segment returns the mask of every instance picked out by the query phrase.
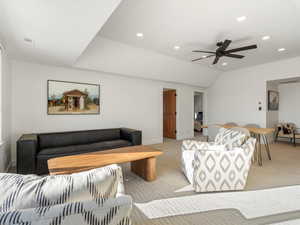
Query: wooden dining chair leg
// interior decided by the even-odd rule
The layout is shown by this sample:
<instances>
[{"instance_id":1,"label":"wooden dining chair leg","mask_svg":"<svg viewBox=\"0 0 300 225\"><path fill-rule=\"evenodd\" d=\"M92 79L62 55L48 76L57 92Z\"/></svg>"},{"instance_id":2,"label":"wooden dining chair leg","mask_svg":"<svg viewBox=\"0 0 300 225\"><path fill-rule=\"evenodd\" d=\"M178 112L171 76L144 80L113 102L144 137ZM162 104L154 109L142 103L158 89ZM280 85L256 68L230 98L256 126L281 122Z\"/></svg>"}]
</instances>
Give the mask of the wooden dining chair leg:
<instances>
[{"instance_id":1,"label":"wooden dining chair leg","mask_svg":"<svg viewBox=\"0 0 300 225\"><path fill-rule=\"evenodd\" d=\"M265 147L269 160L271 160L271 156L270 149L266 135L262 135L265 145Z\"/></svg>"}]
</instances>

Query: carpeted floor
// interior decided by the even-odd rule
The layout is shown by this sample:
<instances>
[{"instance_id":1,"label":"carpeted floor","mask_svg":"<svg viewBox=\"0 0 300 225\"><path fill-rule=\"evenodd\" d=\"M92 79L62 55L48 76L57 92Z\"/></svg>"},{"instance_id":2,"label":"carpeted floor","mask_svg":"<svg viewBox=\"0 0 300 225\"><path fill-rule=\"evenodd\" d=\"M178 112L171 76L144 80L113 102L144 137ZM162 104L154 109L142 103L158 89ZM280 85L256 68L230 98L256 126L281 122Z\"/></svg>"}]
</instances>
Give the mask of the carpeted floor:
<instances>
[{"instance_id":1,"label":"carpeted floor","mask_svg":"<svg viewBox=\"0 0 300 225\"><path fill-rule=\"evenodd\" d=\"M143 203L155 200L175 197L195 195L194 191L177 191L189 185L180 168L180 151L181 141L166 140L167 142L152 146L161 150L165 153L157 160L157 174L158 178L153 182L147 182L131 173L129 169L129 165L123 165L125 180L126 193L133 197L134 202L139 203ZM264 155L263 168L253 164L250 172L246 190L255 190L300 184L300 146L294 147L286 143L271 144L272 161L267 160L267 157L264 151ZM247 220L238 210L232 209L210 211L203 213L155 219L151 220L146 217L139 209L134 206L132 218L135 225L146 225L150 224L161 225L236 225L257 225L277 223L288 220L296 219L300 219L300 212L295 212Z\"/></svg>"}]
</instances>

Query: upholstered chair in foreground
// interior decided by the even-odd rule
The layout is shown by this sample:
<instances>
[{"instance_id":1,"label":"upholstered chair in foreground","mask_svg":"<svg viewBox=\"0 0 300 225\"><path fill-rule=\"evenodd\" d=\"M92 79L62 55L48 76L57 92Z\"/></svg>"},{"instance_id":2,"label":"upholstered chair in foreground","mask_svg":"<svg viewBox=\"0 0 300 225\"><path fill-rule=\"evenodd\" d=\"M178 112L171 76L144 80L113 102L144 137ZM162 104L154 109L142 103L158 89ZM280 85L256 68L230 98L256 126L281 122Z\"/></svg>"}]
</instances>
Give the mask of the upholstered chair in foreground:
<instances>
[{"instance_id":1,"label":"upholstered chair in foreground","mask_svg":"<svg viewBox=\"0 0 300 225\"><path fill-rule=\"evenodd\" d=\"M130 197L123 194L123 181L121 168L116 165L109 166L80 173L76 174L40 177L34 175L0 174L0 225L99 225L127 225L131 224L130 217L132 206L132 201Z\"/></svg>"},{"instance_id":2,"label":"upholstered chair in foreground","mask_svg":"<svg viewBox=\"0 0 300 225\"><path fill-rule=\"evenodd\" d=\"M241 131L221 128L214 142L209 143L190 140L191 141L183 141L182 148L182 168L184 173L196 192L204 192L227 191L241 190L245 188L248 174L251 164L251 159L253 155L255 147L256 139L249 137L248 133L244 133Z\"/></svg>"}]
</instances>

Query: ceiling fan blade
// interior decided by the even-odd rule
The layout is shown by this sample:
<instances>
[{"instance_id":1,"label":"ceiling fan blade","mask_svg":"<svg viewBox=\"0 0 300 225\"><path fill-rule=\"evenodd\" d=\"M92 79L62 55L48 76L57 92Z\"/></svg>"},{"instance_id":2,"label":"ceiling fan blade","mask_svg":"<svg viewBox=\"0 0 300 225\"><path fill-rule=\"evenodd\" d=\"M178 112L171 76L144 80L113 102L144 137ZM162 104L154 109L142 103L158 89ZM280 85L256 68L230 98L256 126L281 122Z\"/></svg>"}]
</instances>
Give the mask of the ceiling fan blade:
<instances>
[{"instance_id":1,"label":"ceiling fan blade","mask_svg":"<svg viewBox=\"0 0 300 225\"><path fill-rule=\"evenodd\" d=\"M227 40L227 38L223 43L221 47L218 48L218 51L224 51L228 48L232 41L231 40Z\"/></svg>"},{"instance_id":2,"label":"ceiling fan blade","mask_svg":"<svg viewBox=\"0 0 300 225\"><path fill-rule=\"evenodd\" d=\"M230 54L225 54L224 56L228 57L241 59L245 57L246 56L236 54L232 54L228 53Z\"/></svg>"},{"instance_id":3,"label":"ceiling fan blade","mask_svg":"<svg viewBox=\"0 0 300 225\"><path fill-rule=\"evenodd\" d=\"M200 57L202 58L193 59L192 62L198 61L206 58Z\"/></svg>"},{"instance_id":4,"label":"ceiling fan blade","mask_svg":"<svg viewBox=\"0 0 300 225\"><path fill-rule=\"evenodd\" d=\"M207 55L209 56L198 58L191 61L193 62L201 60L215 56L216 55Z\"/></svg>"},{"instance_id":5,"label":"ceiling fan blade","mask_svg":"<svg viewBox=\"0 0 300 225\"><path fill-rule=\"evenodd\" d=\"M252 49L256 49L257 47L257 45L249 45L251 46L247 46L238 48L225 51L225 54L232 53L240 51L251 50Z\"/></svg>"},{"instance_id":6,"label":"ceiling fan blade","mask_svg":"<svg viewBox=\"0 0 300 225\"><path fill-rule=\"evenodd\" d=\"M213 62L213 64L217 64L220 58L219 56L216 56Z\"/></svg>"},{"instance_id":7,"label":"ceiling fan blade","mask_svg":"<svg viewBox=\"0 0 300 225\"><path fill-rule=\"evenodd\" d=\"M215 54L215 52L209 51L193 50L195 51L191 51L193 52L202 53L206 53Z\"/></svg>"}]
</instances>

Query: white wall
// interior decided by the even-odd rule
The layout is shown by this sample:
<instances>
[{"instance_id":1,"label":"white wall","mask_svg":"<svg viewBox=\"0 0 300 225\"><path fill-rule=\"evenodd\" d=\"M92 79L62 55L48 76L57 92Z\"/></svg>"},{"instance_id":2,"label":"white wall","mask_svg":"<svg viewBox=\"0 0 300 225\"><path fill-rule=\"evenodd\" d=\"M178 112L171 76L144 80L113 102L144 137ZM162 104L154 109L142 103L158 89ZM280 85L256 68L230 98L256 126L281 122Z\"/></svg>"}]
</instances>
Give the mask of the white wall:
<instances>
[{"instance_id":1,"label":"white wall","mask_svg":"<svg viewBox=\"0 0 300 225\"><path fill-rule=\"evenodd\" d=\"M266 95L267 102L266 103L266 127L272 128L276 126L278 124L279 120L279 111L269 111L268 108L268 91L279 91L278 87L278 83L273 81L268 81L266 86L267 90Z\"/></svg>"},{"instance_id":2,"label":"white wall","mask_svg":"<svg viewBox=\"0 0 300 225\"><path fill-rule=\"evenodd\" d=\"M238 70L226 72L221 75L208 90L208 123L212 124L217 123L232 122L236 122L240 124L255 123L265 127L266 125L266 112L267 108L266 103L266 82L269 80L273 80L300 76L300 57L279 61ZM262 102L262 111L258 111L258 102Z\"/></svg>"},{"instance_id":3,"label":"white wall","mask_svg":"<svg viewBox=\"0 0 300 225\"><path fill-rule=\"evenodd\" d=\"M41 65L18 61L12 61L12 139L12 159L15 160L15 142L23 133L40 132L49 132L75 130L108 128L117 127L128 127L143 130L143 144L149 144L162 142L163 120L163 88L173 88L177 90L177 110L178 114L177 121L178 139L193 137L193 124L194 92L203 90L195 87L184 85L147 80L130 78L91 71ZM47 79L101 84L101 115L47 115Z\"/></svg>"},{"instance_id":4,"label":"white wall","mask_svg":"<svg viewBox=\"0 0 300 225\"><path fill-rule=\"evenodd\" d=\"M295 123L298 128L300 128L300 83L292 83L288 84L280 84L279 87L280 96L279 117L279 121L282 122L290 122Z\"/></svg>"},{"instance_id":5,"label":"white wall","mask_svg":"<svg viewBox=\"0 0 300 225\"><path fill-rule=\"evenodd\" d=\"M0 122L1 132L0 130L1 135L0 142L0 172L3 172L7 170L10 162L10 148L11 126L11 87L10 64L7 56L5 50L2 51L2 62L0 62L0 71L1 69L0 83L1 87L0 88L0 115L1 115Z\"/></svg>"}]
</instances>

